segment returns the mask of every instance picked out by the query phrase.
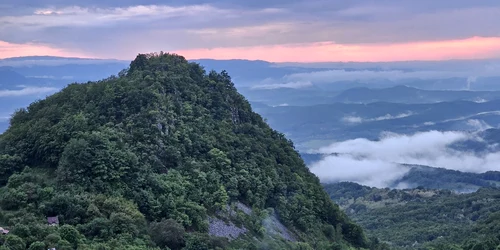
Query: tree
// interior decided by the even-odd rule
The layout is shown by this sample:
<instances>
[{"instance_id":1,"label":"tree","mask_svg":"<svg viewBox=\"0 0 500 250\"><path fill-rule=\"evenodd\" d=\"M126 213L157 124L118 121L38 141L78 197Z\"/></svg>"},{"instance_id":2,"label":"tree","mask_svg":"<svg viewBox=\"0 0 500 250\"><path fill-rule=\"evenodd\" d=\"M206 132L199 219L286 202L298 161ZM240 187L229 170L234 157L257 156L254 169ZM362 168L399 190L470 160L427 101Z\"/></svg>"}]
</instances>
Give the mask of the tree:
<instances>
[{"instance_id":1,"label":"tree","mask_svg":"<svg viewBox=\"0 0 500 250\"><path fill-rule=\"evenodd\" d=\"M50 247L55 247L60 240L61 240L61 237L57 234L53 233L55 234L50 234L46 236L44 241L47 246Z\"/></svg>"},{"instance_id":2,"label":"tree","mask_svg":"<svg viewBox=\"0 0 500 250\"><path fill-rule=\"evenodd\" d=\"M46 246L45 243L38 241L34 242L33 242L28 249L29 250L46 250Z\"/></svg>"},{"instance_id":3,"label":"tree","mask_svg":"<svg viewBox=\"0 0 500 250\"><path fill-rule=\"evenodd\" d=\"M184 237L185 231L184 227L173 219L166 219L168 220L163 219L163 220L159 222L152 222L149 228L149 232L151 239L155 242L157 246L164 247L168 247L173 250L180 249L185 246L185 242Z\"/></svg>"},{"instance_id":4,"label":"tree","mask_svg":"<svg viewBox=\"0 0 500 250\"><path fill-rule=\"evenodd\" d=\"M210 244L208 237L204 235L193 233L195 234L189 234L189 236L187 238L185 250L209 250L210 248L209 244Z\"/></svg>"},{"instance_id":5,"label":"tree","mask_svg":"<svg viewBox=\"0 0 500 250\"><path fill-rule=\"evenodd\" d=\"M78 245L82 237L82 236L75 227L74 227L70 225L64 225L59 228L59 233L62 239L70 243L72 243L71 244L73 248L77 248Z\"/></svg>"},{"instance_id":6,"label":"tree","mask_svg":"<svg viewBox=\"0 0 500 250\"><path fill-rule=\"evenodd\" d=\"M13 234L8 234L5 238L4 246L11 250L25 250L26 248L26 244L23 239Z\"/></svg>"},{"instance_id":7,"label":"tree","mask_svg":"<svg viewBox=\"0 0 500 250\"><path fill-rule=\"evenodd\" d=\"M73 248L71 243L65 240L61 240L57 242L57 246L56 249L61 250L71 250L75 249Z\"/></svg>"}]
</instances>

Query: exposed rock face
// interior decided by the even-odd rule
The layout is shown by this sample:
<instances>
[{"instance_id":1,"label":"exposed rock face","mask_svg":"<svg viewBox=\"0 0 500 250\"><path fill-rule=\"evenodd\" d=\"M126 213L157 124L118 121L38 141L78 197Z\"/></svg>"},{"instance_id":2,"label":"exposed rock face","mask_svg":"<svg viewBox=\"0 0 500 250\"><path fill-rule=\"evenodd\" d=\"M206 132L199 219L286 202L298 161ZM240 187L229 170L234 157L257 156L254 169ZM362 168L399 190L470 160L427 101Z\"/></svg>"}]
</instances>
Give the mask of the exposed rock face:
<instances>
[{"instance_id":1,"label":"exposed rock face","mask_svg":"<svg viewBox=\"0 0 500 250\"><path fill-rule=\"evenodd\" d=\"M220 219L211 217L209 220L209 234L215 236L228 238L230 240L234 239L247 232L248 230L244 227L240 228L235 225L231 222L227 223ZM277 217L276 213L272 211L272 213L262 220L262 225L265 229L268 236L277 237L284 239L288 241L296 242L297 240L293 235L288 229L288 228L281 223ZM227 214L221 213L223 212L218 213L219 216L226 217L228 216L228 218L237 216L237 210L241 210L245 214L250 216L253 212L251 208L240 202L236 202L236 210L231 207L232 206L227 205Z\"/></svg>"},{"instance_id":2,"label":"exposed rock face","mask_svg":"<svg viewBox=\"0 0 500 250\"><path fill-rule=\"evenodd\" d=\"M295 237L292 234L288 229L288 228L283 225L277 218L275 213L274 213L262 221L263 225L266 230L267 233L271 235L275 235L280 237L286 240L294 242L296 241Z\"/></svg>"},{"instance_id":3,"label":"exposed rock face","mask_svg":"<svg viewBox=\"0 0 500 250\"><path fill-rule=\"evenodd\" d=\"M242 210L245 214L250 215L252 213L252 209L249 207L240 202L237 202L236 205L238 209Z\"/></svg>"},{"instance_id":4,"label":"exposed rock face","mask_svg":"<svg viewBox=\"0 0 500 250\"><path fill-rule=\"evenodd\" d=\"M222 237L228 238L230 240L234 239L243 234L247 232L247 228L240 228L236 226L232 223L231 222L227 223L217 218L209 218L209 234L213 236Z\"/></svg>"}]
</instances>

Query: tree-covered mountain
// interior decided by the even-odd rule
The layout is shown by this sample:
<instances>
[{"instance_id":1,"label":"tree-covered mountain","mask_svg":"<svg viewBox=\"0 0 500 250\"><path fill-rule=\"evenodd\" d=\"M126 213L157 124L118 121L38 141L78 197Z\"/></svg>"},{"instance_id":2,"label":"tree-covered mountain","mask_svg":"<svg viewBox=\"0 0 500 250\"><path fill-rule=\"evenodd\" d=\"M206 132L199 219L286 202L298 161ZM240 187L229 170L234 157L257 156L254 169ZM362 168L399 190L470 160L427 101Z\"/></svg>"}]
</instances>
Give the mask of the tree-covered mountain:
<instances>
[{"instance_id":1,"label":"tree-covered mountain","mask_svg":"<svg viewBox=\"0 0 500 250\"><path fill-rule=\"evenodd\" d=\"M334 201L338 203L347 214L366 229L368 234L390 244L393 249L460 250L492 250L500 248L500 192L499 188L483 188L473 193L461 194L446 190L437 190L422 188L400 190L387 188L383 189L366 187L354 183L344 182L325 185L326 190Z\"/></svg>"},{"instance_id":2,"label":"tree-covered mountain","mask_svg":"<svg viewBox=\"0 0 500 250\"><path fill-rule=\"evenodd\" d=\"M198 64L188 62L181 56L160 53L138 55L128 69L115 76L100 81L69 85L61 91L15 112L8 129L0 137L0 226L11 231L0 239L3 249L46 249L53 246L59 249L312 249L343 249L368 247L369 243L360 227L352 222L329 198L322 188L317 177L311 174L289 140L268 126L259 115L253 112L248 101L238 93L227 73L207 72Z\"/></svg>"}]
</instances>

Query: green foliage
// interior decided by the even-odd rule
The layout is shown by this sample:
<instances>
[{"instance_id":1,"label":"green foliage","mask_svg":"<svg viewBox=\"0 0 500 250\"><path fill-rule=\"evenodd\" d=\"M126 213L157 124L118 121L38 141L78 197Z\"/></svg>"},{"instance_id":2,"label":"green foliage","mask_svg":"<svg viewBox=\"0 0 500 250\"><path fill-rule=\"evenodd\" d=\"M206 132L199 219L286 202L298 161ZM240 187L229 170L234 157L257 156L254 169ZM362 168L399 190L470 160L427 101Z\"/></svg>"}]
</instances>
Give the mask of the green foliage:
<instances>
[{"instance_id":1,"label":"green foliage","mask_svg":"<svg viewBox=\"0 0 500 250\"><path fill-rule=\"evenodd\" d=\"M151 238L156 245L162 247L168 247L173 250L181 249L185 244L184 236L185 230L182 225L178 223L172 219L164 220L158 222L152 222L149 227L150 227L149 232Z\"/></svg>"},{"instance_id":2,"label":"green foliage","mask_svg":"<svg viewBox=\"0 0 500 250\"><path fill-rule=\"evenodd\" d=\"M138 170L134 167L138 165L137 157L124 146L123 142L120 141L121 135L111 129L107 129L102 132L94 132L87 134L82 134L80 139L71 139L68 143L63 152L58 166L57 173L60 183L69 183L89 187L98 191L103 191L108 188L117 188L121 187L120 182L124 182L133 181L133 173Z\"/></svg>"},{"instance_id":3,"label":"green foliage","mask_svg":"<svg viewBox=\"0 0 500 250\"><path fill-rule=\"evenodd\" d=\"M228 202L237 201L260 210L273 208L283 224L302 242L334 242L362 247L368 243L359 227L354 226L324 192L317 178L309 172L290 141L282 134L271 129L236 90L227 72L206 72L197 64L187 62L183 57L161 53L137 56L128 70L104 80L82 84L70 84L60 92L16 112L7 131L0 136L0 185L6 185L0 193L0 207L6 211L5 222L29 245L43 241L48 247L90 249L153 249L157 246L163 247L195 249L210 248L226 248L226 244L208 236L208 218L224 211ZM59 216L60 227L49 227L46 222L46 216ZM334 234L324 228L328 225L340 225L344 230ZM247 241L258 241L263 237L263 232L254 234L257 238L248 237ZM255 221L255 232L259 231L261 221Z\"/></svg>"},{"instance_id":4,"label":"green foliage","mask_svg":"<svg viewBox=\"0 0 500 250\"><path fill-rule=\"evenodd\" d=\"M209 239L207 236L198 234L189 234L186 241L186 247L183 249L190 250L209 250L210 248L210 244Z\"/></svg>"},{"instance_id":5,"label":"green foliage","mask_svg":"<svg viewBox=\"0 0 500 250\"><path fill-rule=\"evenodd\" d=\"M77 247L79 243L82 238L82 236L78 230L74 227L70 225L64 225L59 228L59 233L62 239L70 243L73 248L77 248Z\"/></svg>"},{"instance_id":6,"label":"green foliage","mask_svg":"<svg viewBox=\"0 0 500 250\"><path fill-rule=\"evenodd\" d=\"M398 190L371 188L352 183L325 184L325 189L329 192L333 200L337 202L353 219L367 230L373 237L370 241L375 244L379 241L388 242L400 248L437 249L494 249L500 245L500 213L495 211L500 210L500 189L494 188L483 188L474 193L460 194L445 190L435 190L422 188ZM376 247L372 246L371 249L387 249L381 243ZM344 224L342 230L349 224Z\"/></svg>"},{"instance_id":7,"label":"green foliage","mask_svg":"<svg viewBox=\"0 0 500 250\"><path fill-rule=\"evenodd\" d=\"M74 249L71 243L65 240L61 240L59 241L58 241L56 245L56 249L67 250L72 250Z\"/></svg>"},{"instance_id":8,"label":"green foliage","mask_svg":"<svg viewBox=\"0 0 500 250\"><path fill-rule=\"evenodd\" d=\"M28 250L46 250L46 246L44 242L37 241L35 242L34 242L29 246Z\"/></svg>"},{"instance_id":9,"label":"green foliage","mask_svg":"<svg viewBox=\"0 0 500 250\"><path fill-rule=\"evenodd\" d=\"M5 242L2 244L5 246L9 249L12 250L25 250L26 248L26 244L23 239L13 234L10 234L5 237Z\"/></svg>"},{"instance_id":10,"label":"green foliage","mask_svg":"<svg viewBox=\"0 0 500 250\"><path fill-rule=\"evenodd\" d=\"M18 156L13 156L5 154L1 154L3 155L0 155L0 185L4 185L7 183L8 177L14 173L14 172L19 171L22 167L21 158Z\"/></svg>"}]
</instances>

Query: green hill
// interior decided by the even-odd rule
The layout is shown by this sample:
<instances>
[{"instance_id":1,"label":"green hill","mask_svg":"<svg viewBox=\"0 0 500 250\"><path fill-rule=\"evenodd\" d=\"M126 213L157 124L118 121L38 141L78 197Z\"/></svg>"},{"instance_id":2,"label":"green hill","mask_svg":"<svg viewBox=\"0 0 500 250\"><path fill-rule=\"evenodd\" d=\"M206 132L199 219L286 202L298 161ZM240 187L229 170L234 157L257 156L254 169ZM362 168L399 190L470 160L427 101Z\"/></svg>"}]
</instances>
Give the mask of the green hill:
<instances>
[{"instance_id":1,"label":"green hill","mask_svg":"<svg viewBox=\"0 0 500 250\"><path fill-rule=\"evenodd\" d=\"M250 105L236 90L227 72L206 72L197 64L188 62L181 56L160 53L156 54L138 55L127 70L101 81L69 85L60 92L16 112L7 131L0 138L0 226L11 231L7 235L1 236L0 249L46 249L53 246L59 249L248 249L346 249L367 247L368 243L360 227L349 220L329 198L315 176L311 174L289 140L269 127L258 114L252 112ZM47 217L57 217L60 226L49 226Z\"/></svg>"},{"instance_id":2,"label":"green hill","mask_svg":"<svg viewBox=\"0 0 500 250\"><path fill-rule=\"evenodd\" d=\"M368 234L390 244L395 249L418 249L441 250L447 249L482 250L492 250L500 248L500 212L500 189L491 187L478 189L475 193L460 194L447 190L426 189L422 187L402 190L372 188L353 183L344 182L323 185L334 201L340 205L354 220L365 228Z\"/></svg>"}]
</instances>

